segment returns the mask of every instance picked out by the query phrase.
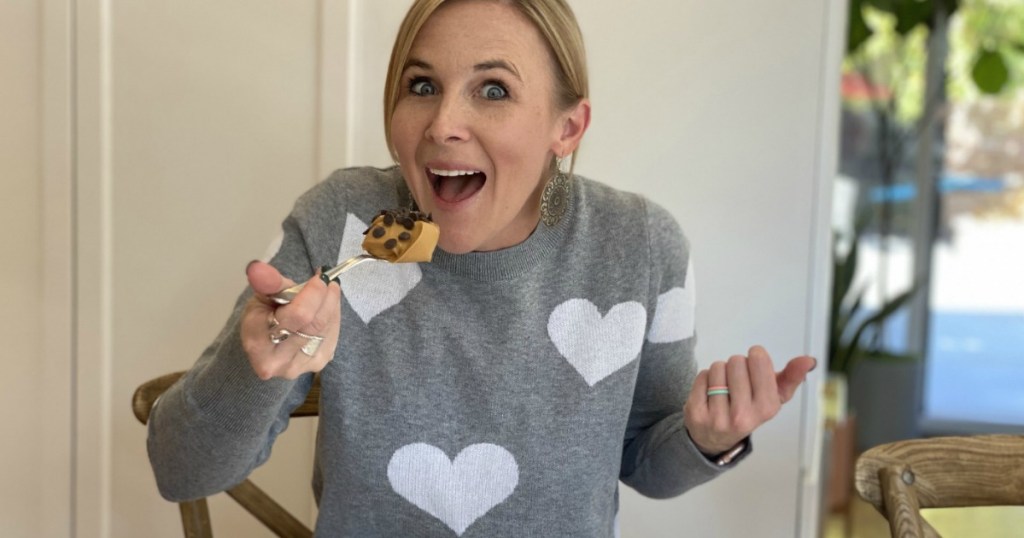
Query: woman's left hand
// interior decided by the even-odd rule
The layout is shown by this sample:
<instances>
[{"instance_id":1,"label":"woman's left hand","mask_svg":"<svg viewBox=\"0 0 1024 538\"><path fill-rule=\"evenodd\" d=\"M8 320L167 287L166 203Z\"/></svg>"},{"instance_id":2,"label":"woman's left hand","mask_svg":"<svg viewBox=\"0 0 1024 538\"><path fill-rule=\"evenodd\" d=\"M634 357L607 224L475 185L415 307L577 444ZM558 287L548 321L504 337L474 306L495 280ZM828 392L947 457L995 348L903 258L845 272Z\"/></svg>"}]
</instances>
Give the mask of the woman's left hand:
<instances>
[{"instance_id":1,"label":"woman's left hand","mask_svg":"<svg viewBox=\"0 0 1024 538\"><path fill-rule=\"evenodd\" d=\"M712 456L725 452L750 435L755 429L775 416L783 404L789 401L806 376L818 363L812 356L802 356L792 359L781 372L776 373L770 356L762 346L753 346L748 352L748 356L734 355L727 362L717 361L697 375L685 407L686 426L693 441L703 454Z\"/></svg>"}]
</instances>

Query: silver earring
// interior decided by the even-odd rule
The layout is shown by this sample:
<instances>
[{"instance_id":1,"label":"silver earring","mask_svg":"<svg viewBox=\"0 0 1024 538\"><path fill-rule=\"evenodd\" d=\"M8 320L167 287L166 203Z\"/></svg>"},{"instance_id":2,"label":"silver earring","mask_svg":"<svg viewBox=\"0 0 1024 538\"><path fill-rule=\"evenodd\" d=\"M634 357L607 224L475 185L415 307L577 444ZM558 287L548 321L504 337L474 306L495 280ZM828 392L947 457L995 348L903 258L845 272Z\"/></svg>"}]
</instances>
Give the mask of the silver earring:
<instances>
[{"instance_id":1,"label":"silver earring","mask_svg":"<svg viewBox=\"0 0 1024 538\"><path fill-rule=\"evenodd\" d=\"M419 211L419 207L410 190L405 182L404 177L398 182L396 190L397 190L398 206L409 209L411 211Z\"/></svg>"},{"instance_id":2,"label":"silver earring","mask_svg":"<svg viewBox=\"0 0 1024 538\"><path fill-rule=\"evenodd\" d=\"M562 170L562 157L557 157L555 164L555 172L543 190L540 209L541 219L546 226L554 226L558 224L566 212L568 207L571 185L568 176Z\"/></svg>"}]
</instances>

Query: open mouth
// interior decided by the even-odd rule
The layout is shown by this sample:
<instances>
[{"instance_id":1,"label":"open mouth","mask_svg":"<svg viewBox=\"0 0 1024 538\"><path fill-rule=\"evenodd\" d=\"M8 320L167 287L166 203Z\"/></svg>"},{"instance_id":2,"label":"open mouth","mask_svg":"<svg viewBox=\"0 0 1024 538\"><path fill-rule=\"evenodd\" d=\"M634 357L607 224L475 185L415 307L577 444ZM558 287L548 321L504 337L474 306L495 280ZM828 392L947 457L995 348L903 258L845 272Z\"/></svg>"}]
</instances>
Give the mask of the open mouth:
<instances>
[{"instance_id":1,"label":"open mouth","mask_svg":"<svg viewBox=\"0 0 1024 538\"><path fill-rule=\"evenodd\" d=\"M486 182L487 178L483 172L475 170L448 170L428 168L426 172L435 194L439 199L447 203L458 203L471 197L481 190Z\"/></svg>"}]
</instances>

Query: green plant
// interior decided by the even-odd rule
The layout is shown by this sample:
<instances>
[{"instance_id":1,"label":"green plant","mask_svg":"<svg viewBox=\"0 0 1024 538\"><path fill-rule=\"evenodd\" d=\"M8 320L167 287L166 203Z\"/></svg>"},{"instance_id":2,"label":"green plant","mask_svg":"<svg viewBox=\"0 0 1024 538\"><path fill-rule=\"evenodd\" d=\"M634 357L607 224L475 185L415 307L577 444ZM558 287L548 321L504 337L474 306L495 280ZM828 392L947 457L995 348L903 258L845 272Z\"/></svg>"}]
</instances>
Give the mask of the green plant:
<instances>
[{"instance_id":1,"label":"green plant","mask_svg":"<svg viewBox=\"0 0 1024 538\"><path fill-rule=\"evenodd\" d=\"M1024 54L1024 38L1019 31L1020 7L981 0L850 0L847 33L846 56L855 56L877 32L871 25L866 14L870 12L888 14L894 21L894 30L902 40L919 28L924 28L927 33L933 30L938 16L949 18L958 13L967 19L968 42L960 42L961 46L970 47L971 58L969 76L975 87L983 94L995 95L1012 86L1011 75L1015 65L1020 65L1020 55Z\"/></svg>"},{"instance_id":2,"label":"green plant","mask_svg":"<svg viewBox=\"0 0 1024 538\"><path fill-rule=\"evenodd\" d=\"M844 255L837 233L833 242L833 284L831 300L829 355L829 371L849 374L856 361L868 357L886 360L915 360L912 356L887 353L876 343L865 344L864 340L870 328L878 328L892 315L909 302L917 290L916 284L883 304L879 309L866 317L862 315L864 311L863 301L867 286L854 287L859 251L859 243L869 221L870 212L865 211L856 219L848 250Z\"/></svg>"}]
</instances>

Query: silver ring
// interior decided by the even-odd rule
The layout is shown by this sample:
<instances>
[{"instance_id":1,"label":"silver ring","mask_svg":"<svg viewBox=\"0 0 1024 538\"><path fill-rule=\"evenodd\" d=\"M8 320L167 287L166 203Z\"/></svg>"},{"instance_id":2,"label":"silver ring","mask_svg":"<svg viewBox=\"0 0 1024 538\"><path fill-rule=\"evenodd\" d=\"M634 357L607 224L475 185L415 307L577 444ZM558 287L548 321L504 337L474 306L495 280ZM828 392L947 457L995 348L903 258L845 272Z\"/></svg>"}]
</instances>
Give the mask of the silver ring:
<instances>
[{"instance_id":1,"label":"silver ring","mask_svg":"<svg viewBox=\"0 0 1024 538\"><path fill-rule=\"evenodd\" d=\"M294 334L307 339L307 341L300 349L301 352L310 357L314 356L324 339L322 336L309 335L295 330Z\"/></svg>"},{"instance_id":2,"label":"silver ring","mask_svg":"<svg viewBox=\"0 0 1024 538\"><path fill-rule=\"evenodd\" d=\"M286 340L293 334L292 331L282 328L275 330L271 330L268 335L271 342L276 345Z\"/></svg>"},{"instance_id":3,"label":"silver ring","mask_svg":"<svg viewBox=\"0 0 1024 538\"><path fill-rule=\"evenodd\" d=\"M274 329L280 325L275 315L275 311L273 310L269 312L267 321L268 329Z\"/></svg>"}]
</instances>

